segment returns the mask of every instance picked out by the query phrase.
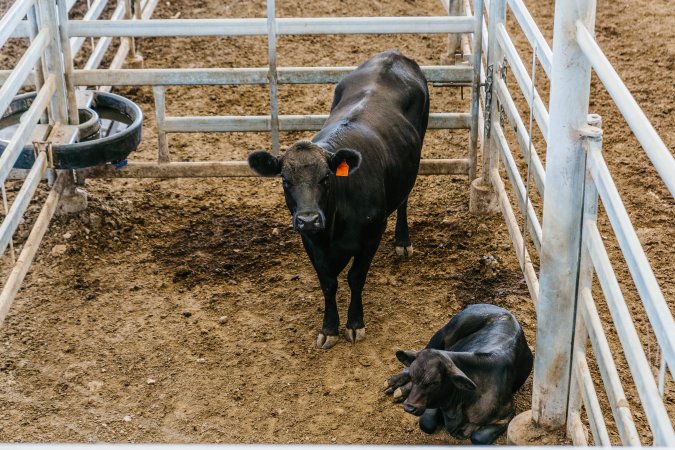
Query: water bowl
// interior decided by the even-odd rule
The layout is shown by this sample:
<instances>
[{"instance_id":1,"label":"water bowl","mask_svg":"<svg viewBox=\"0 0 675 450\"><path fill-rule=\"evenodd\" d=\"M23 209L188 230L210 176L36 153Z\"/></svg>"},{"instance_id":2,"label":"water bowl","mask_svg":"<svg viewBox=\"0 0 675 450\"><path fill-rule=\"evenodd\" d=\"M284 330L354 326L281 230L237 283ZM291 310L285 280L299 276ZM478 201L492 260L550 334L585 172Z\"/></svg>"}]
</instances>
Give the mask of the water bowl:
<instances>
[{"instance_id":1,"label":"water bowl","mask_svg":"<svg viewBox=\"0 0 675 450\"><path fill-rule=\"evenodd\" d=\"M130 153L136 149L141 142L142 112L136 104L121 96L105 92L91 91L92 95L91 107L78 110L80 125L78 125L78 141L72 144L56 145L52 147L55 169L77 169L103 165L107 163L118 163L126 159ZM34 92L16 96L0 120L0 154L2 154L19 125L21 117L30 107L36 96ZM33 146L31 142L25 146L13 168L22 169L30 169L35 161Z\"/></svg>"}]
</instances>

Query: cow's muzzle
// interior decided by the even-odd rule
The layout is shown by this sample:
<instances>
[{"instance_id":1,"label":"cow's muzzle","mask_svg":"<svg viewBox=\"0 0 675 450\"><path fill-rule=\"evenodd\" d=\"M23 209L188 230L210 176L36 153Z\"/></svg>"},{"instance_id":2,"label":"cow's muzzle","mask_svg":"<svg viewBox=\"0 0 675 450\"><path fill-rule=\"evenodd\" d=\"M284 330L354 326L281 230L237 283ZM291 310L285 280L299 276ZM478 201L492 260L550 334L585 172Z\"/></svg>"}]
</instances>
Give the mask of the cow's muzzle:
<instances>
[{"instance_id":1,"label":"cow's muzzle","mask_svg":"<svg viewBox=\"0 0 675 450\"><path fill-rule=\"evenodd\" d=\"M313 212L309 213L299 213L295 215L293 222L293 226L296 231L305 232L316 232L325 229L325 222L323 214L319 212Z\"/></svg>"}]
</instances>

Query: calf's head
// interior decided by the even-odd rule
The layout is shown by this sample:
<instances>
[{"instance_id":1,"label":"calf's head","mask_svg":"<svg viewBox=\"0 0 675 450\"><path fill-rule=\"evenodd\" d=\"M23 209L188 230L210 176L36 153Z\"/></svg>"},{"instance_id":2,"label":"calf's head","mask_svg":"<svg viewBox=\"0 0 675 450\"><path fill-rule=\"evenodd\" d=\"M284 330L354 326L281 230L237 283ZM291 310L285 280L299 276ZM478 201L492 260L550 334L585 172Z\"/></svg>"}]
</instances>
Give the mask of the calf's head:
<instances>
[{"instance_id":1,"label":"calf's head","mask_svg":"<svg viewBox=\"0 0 675 450\"><path fill-rule=\"evenodd\" d=\"M275 156L265 151L255 151L248 155L249 166L257 175L269 177L281 176L286 203L292 215L292 223L295 230L307 233L314 233L326 228L326 211L331 188L337 170L339 176L352 175L359 167L361 160L360 152L350 149L343 148L334 153L330 153L319 146L308 141L298 141L279 156Z\"/></svg>"},{"instance_id":2,"label":"calf's head","mask_svg":"<svg viewBox=\"0 0 675 450\"><path fill-rule=\"evenodd\" d=\"M452 359L452 353L429 349L425 349L418 352L412 351L397 351L396 356L405 366L409 367L412 388L404 404L404 410L419 417L428 408L448 407L448 401L455 398L460 398L463 394L476 390L476 385L465 373L456 366Z\"/></svg>"}]
</instances>

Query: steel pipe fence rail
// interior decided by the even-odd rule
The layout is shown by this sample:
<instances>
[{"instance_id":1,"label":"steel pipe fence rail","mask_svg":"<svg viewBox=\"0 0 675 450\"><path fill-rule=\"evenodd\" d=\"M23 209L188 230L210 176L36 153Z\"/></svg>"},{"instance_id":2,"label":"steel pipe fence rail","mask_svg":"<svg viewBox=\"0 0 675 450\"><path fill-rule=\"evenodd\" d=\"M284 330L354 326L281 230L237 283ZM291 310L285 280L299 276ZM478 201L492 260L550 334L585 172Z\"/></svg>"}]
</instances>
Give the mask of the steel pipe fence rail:
<instances>
[{"instance_id":1,"label":"steel pipe fence rail","mask_svg":"<svg viewBox=\"0 0 675 450\"><path fill-rule=\"evenodd\" d=\"M597 149L590 149L588 156L588 167L605 209L642 301L662 352L672 373L675 366L675 322L653 272L610 174L603 157Z\"/></svg>"},{"instance_id":2,"label":"steel pipe fence rail","mask_svg":"<svg viewBox=\"0 0 675 450\"><path fill-rule=\"evenodd\" d=\"M0 255L3 255L27 208L35 192L47 169L47 156L45 152L40 152L37 156L35 161L11 206L7 214L0 225Z\"/></svg>"},{"instance_id":3,"label":"steel pipe fence rail","mask_svg":"<svg viewBox=\"0 0 675 450\"><path fill-rule=\"evenodd\" d=\"M533 144L530 149L531 140L526 127L518 111L514 101L506 84L501 78L494 80L497 97L500 101L510 125L512 127L523 156L527 158L529 153L530 162L533 170L534 182L540 195L543 197L545 192L545 180L546 176L544 167L538 154Z\"/></svg>"},{"instance_id":4,"label":"steel pipe fence rail","mask_svg":"<svg viewBox=\"0 0 675 450\"><path fill-rule=\"evenodd\" d=\"M276 35L377 34L418 34L422 32L426 34L468 33L474 31L475 21L473 17L449 17L354 17L280 18L276 19ZM93 37L167 37L190 36L268 36L267 18L254 18L252 19L161 19L134 21L128 20L87 22L79 20L71 20L70 36Z\"/></svg>"},{"instance_id":5,"label":"steel pipe fence rail","mask_svg":"<svg viewBox=\"0 0 675 450\"><path fill-rule=\"evenodd\" d=\"M586 406L587 414L588 419L594 440L595 446L610 446L611 444L602 412L597 396L596 390L591 376L587 361L585 352L579 350L574 354L573 375L579 385L582 397Z\"/></svg>"},{"instance_id":6,"label":"steel pipe fence rail","mask_svg":"<svg viewBox=\"0 0 675 450\"><path fill-rule=\"evenodd\" d=\"M0 89L0 116L4 113L16 94L21 88L29 74L34 68L39 61L50 40L50 34L48 29L42 29L22 56L14 69L7 78L5 82Z\"/></svg>"},{"instance_id":7,"label":"steel pipe fence rail","mask_svg":"<svg viewBox=\"0 0 675 450\"><path fill-rule=\"evenodd\" d=\"M597 364L622 443L628 446L641 446L640 437L637 431L627 399L612 355L609 346L590 288L582 288L579 300L579 311L596 357Z\"/></svg>"},{"instance_id":8,"label":"steel pipe fence rail","mask_svg":"<svg viewBox=\"0 0 675 450\"><path fill-rule=\"evenodd\" d=\"M505 136L501 127L499 124L495 124L493 130L496 137L496 142L503 160L507 175L512 185L520 209L521 215L527 214L528 219L528 231L538 255L541 251L542 233L540 222L531 201L526 202L527 192L524 184L519 172Z\"/></svg>"},{"instance_id":9,"label":"steel pipe fence rail","mask_svg":"<svg viewBox=\"0 0 675 450\"><path fill-rule=\"evenodd\" d=\"M24 113L23 118L17 129L0 157L0 184L4 182L19 156L42 114L46 109L54 94L56 89L55 77L52 73L36 96L36 97L28 111Z\"/></svg>"},{"instance_id":10,"label":"steel pipe fence rail","mask_svg":"<svg viewBox=\"0 0 675 450\"><path fill-rule=\"evenodd\" d=\"M272 116L165 116L163 120L162 132L171 133L214 132L268 132L272 130ZM329 115L280 115L279 120L279 131L315 131L320 130ZM469 129L471 125L471 115L467 113L431 113L429 120L429 129Z\"/></svg>"},{"instance_id":11,"label":"steel pipe fence rail","mask_svg":"<svg viewBox=\"0 0 675 450\"><path fill-rule=\"evenodd\" d=\"M523 93L533 92L532 81L516 49L503 24L498 24L496 31L496 39L503 51L506 58L509 63L515 78L520 88ZM535 93L534 104L528 95L523 95L529 107L533 109L535 118L545 140L548 142L549 120L549 114L537 90L533 89Z\"/></svg>"},{"instance_id":12,"label":"steel pipe fence rail","mask_svg":"<svg viewBox=\"0 0 675 450\"><path fill-rule=\"evenodd\" d=\"M26 16L29 10L34 4L36 0L16 0L0 20L0 48L5 44L10 37L14 37L14 32L18 27L21 19ZM28 27L26 26L19 30L24 37L29 37Z\"/></svg>"},{"instance_id":13,"label":"steel pipe fence rail","mask_svg":"<svg viewBox=\"0 0 675 450\"><path fill-rule=\"evenodd\" d=\"M99 18L105 9L108 3L108 0L94 0L94 1L89 8L85 14L82 20L87 21L91 21L99 19ZM70 38L70 46L72 55L76 55L81 49L86 39L87 38L82 37Z\"/></svg>"},{"instance_id":14,"label":"steel pipe fence rail","mask_svg":"<svg viewBox=\"0 0 675 450\"><path fill-rule=\"evenodd\" d=\"M536 53L542 67L549 78L551 77L552 52L550 47L540 31L522 0L506 0L517 21L527 38L533 49L536 49Z\"/></svg>"},{"instance_id":15,"label":"steel pipe fence rail","mask_svg":"<svg viewBox=\"0 0 675 450\"><path fill-rule=\"evenodd\" d=\"M509 234L518 260L526 281L530 295L536 307L539 300L539 280L526 247L523 246L523 237L520 230L503 182L499 173L498 169L492 169L490 181L496 192L498 203L503 216L504 216Z\"/></svg>"},{"instance_id":16,"label":"steel pipe fence rail","mask_svg":"<svg viewBox=\"0 0 675 450\"><path fill-rule=\"evenodd\" d=\"M673 197L675 197L675 159L637 103L600 48L591 34L582 23L576 22L576 38L582 51L617 106L629 126L645 151ZM673 367L671 359L671 371Z\"/></svg>"},{"instance_id":17,"label":"steel pipe fence rail","mask_svg":"<svg viewBox=\"0 0 675 450\"><path fill-rule=\"evenodd\" d=\"M655 445L660 446L675 446L675 434L657 387L647 359L641 346L639 336L631 319L630 314L598 229L595 223L588 221L583 224L584 240L584 245L588 250L603 292L626 358L649 424L653 432Z\"/></svg>"},{"instance_id":18,"label":"steel pipe fence rail","mask_svg":"<svg viewBox=\"0 0 675 450\"><path fill-rule=\"evenodd\" d=\"M77 86L96 86L100 85L119 86L142 85L152 86L161 85L169 86L190 85L205 85L268 84L267 68L202 68L150 69L86 69L74 70L74 81ZM278 83L283 84L336 84L347 74L357 67L277 67ZM473 71L471 66L455 65L453 66L421 66L422 70L429 82L471 86ZM104 54L95 50L87 65L98 65ZM5 84L10 72L4 69L0 74L0 85ZM23 87L34 85L34 75L32 73Z\"/></svg>"},{"instance_id":19,"label":"steel pipe fence rail","mask_svg":"<svg viewBox=\"0 0 675 450\"><path fill-rule=\"evenodd\" d=\"M79 169L77 173L88 178L200 178L249 177L258 176L251 171L246 161L205 161L183 162L169 162L165 160L158 162L130 162L120 168L112 164L85 169ZM470 167L469 159L457 158L459 159L423 159L420 163L419 175L467 175Z\"/></svg>"},{"instance_id":20,"label":"steel pipe fence rail","mask_svg":"<svg viewBox=\"0 0 675 450\"><path fill-rule=\"evenodd\" d=\"M57 177L55 182L43 206L15 264L9 276L5 281L0 297L0 326L2 325L8 313L14 299L25 277L39 247L41 241L55 212L65 186L66 174L62 171Z\"/></svg>"}]
</instances>

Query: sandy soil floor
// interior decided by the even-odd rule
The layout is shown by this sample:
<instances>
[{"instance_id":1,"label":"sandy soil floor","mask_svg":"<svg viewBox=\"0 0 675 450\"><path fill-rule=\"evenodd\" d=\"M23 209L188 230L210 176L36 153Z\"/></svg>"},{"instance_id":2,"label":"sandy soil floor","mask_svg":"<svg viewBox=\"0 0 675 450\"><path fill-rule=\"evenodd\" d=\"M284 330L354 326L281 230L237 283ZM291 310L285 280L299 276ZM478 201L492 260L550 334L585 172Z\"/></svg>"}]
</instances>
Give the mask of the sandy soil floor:
<instances>
[{"instance_id":1,"label":"sandy soil floor","mask_svg":"<svg viewBox=\"0 0 675 450\"><path fill-rule=\"evenodd\" d=\"M422 347L434 331L467 304L489 301L514 311L534 347L535 313L501 216L478 218L468 214L468 179L459 177L420 177L410 199L409 216L415 256L401 261L393 252L393 222L373 263L364 293L368 339L354 347L343 340L329 352L315 349L314 340L322 319L323 302L316 277L289 220L278 180L249 179L201 180L88 180L89 208L83 214L56 218L7 320L0 331L0 441L59 441L341 443L456 443L445 432L427 436L418 430L416 420L382 393L383 380L401 368L394 356L396 349ZM668 0L598 2L598 40L670 148L675 144L672 110L675 87L673 76L675 29ZM673 233L675 204L601 88L594 84L591 110L604 116L606 156L671 308L675 308ZM443 36L308 36L279 39L280 66L356 65L380 50L396 47L422 64L436 64L446 49ZM258 67L267 64L265 38L178 38L138 40L147 67ZM168 114L266 114L269 106L266 87L222 86L168 89ZM241 159L252 150L271 146L267 133L173 134L168 139L174 161ZM279 16L440 15L444 12L438 1L304 2L287 0L279 3ZM262 1L171 0L160 2L154 17L264 17L266 7ZM333 86L281 86L281 113L318 114L329 110ZM606 222L608 246L651 360L657 362L654 339ZM145 112L144 140L133 160L156 159L156 138L151 87L117 89L137 102ZM468 132L431 131L424 147L426 157L456 157L466 153ZM432 111L462 111L468 109L468 93L449 88L432 88ZM538 0L526 2L548 38L552 35L552 1ZM518 412L530 408L530 380L517 396ZM338 295L341 314L346 314L348 291L344 277ZM482 271L481 258L490 255L498 261L496 273ZM636 409L635 417L646 444L650 440L645 417ZM283 133L283 146L312 133ZM1 68L10 67L17 57L3 49ZM675 417L675 394L670 386L665 401ZM19 231L19 243L28 233L25 224ZM626 365L618 354L621 372L628 376ZM631 403L637 402L636 394L627 388ZM600 305L611 332L610 317ZM8 183L10 194L19 188Z\"/></svg>"}]
</instances>

